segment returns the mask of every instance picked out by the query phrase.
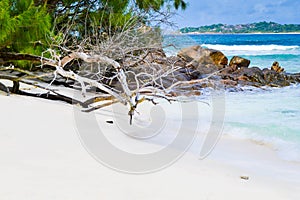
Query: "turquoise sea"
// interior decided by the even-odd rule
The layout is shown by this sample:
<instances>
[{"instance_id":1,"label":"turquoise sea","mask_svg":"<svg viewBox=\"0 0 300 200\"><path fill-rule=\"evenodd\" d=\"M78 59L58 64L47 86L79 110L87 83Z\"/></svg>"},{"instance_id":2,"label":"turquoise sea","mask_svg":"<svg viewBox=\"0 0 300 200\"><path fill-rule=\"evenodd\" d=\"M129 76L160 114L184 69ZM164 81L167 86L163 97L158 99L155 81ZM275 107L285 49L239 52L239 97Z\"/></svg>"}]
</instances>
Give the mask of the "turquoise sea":
<instances>
[{"instance_id":1,"label":"turquoise sea","mask_svg":"<svg viewBox=\"0 0 300 200\"><path fill-rule=\"evenodd\" d=\"M278 154L284 160L300 162L300 85L293 85L285 88L266 88L265 90L254 88L249 88L242 92L226 92L226 114L224 125L224 133L229 134L235 137L250 139L262 144L272 147ZM164 44L167 55L175 55L181 48L193 45L200 45L222 51L229 59L235 55L241 56L251 60L250 66L257 66L261 68L270 67L275 60L279 62L282 67L284 67L287 73L291 73L300 72L300 34L206 34L202 35L169 35L165 36ZM171 44L175 46L168 46Z\"/></svg>"}]
</instances>

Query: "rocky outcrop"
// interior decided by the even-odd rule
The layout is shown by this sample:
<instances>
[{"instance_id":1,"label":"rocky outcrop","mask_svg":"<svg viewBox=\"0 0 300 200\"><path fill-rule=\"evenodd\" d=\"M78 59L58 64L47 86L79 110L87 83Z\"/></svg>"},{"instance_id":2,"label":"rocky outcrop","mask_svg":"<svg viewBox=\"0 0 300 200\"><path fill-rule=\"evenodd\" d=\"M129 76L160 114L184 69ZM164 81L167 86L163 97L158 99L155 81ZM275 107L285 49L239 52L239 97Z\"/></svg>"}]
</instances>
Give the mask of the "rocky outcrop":
<instances>
[{"instance_id":1,"label":"rocky outcrop","mask_svg":"<svg viewBox=\"0 0 300 200\"><path fill-rule=\"evenodd\" d=\"M279 67L279 63L276 61L272 64L271 69L271 70L276 71L274 72L280 73L284 71L284 67L283 69L280 65Z\"/></svg>"},{"instance_id":2,"label":"rocky outcrop","mask_svg":"<svg viewBox=\"0 0 300 200\"><path fill-rule=\"evenodd\" d=\"M229 70L224 70L221 74L221 78L224 80L228 80L235 81L239 84L243 86L245 85L258 86L264 86L281 87L288 86L292 83L296 83L299 82L299 77L295 74L291 74L279 73L272 69L266 69L268 68L263 69L263 70L257 67L240 67L242 68L235 70L237 71L231 71L229 66L227 69L228 69ZM233 85L231 81L230 85Z\"/></svg>"},{"instance_id":3,"label":"rocky outcrop","mask_svg":"<svg viewBox=\"0 0 300 200\"><path fill-rule=\"evenodd\" d=\"M279 87L287 86L293 83L300 83L300 74L289 74L285 73L283 68L275 61L271 68L262 69L258 67L249 67L250 63L250 60L237 56L233 56L228 66L228 61L226 57L222 52L215 50L203 48L199 46L193 46L181 50L178 54L178 56L166 57L162 52L154 52L150 54L145 58L144 62L129 68L135 74L143 72L146 74L150 74L161 73L161 79L153 81L152 86L167 88L179 81L188 81L200 79L206 77L210 77L208 82L199 82L199 85L188 86L177 92L186 94L197 91L201 88L209 87L216 83L224 84L226 88L231 88L238 91L239 86L251 86L260 87L264 86ZM135 77L129 73L128 78L130 83L129 86L131 89L135 89L136 85ZM167 75L163 75L165 72L170 70L172 68L179 68L179 69ZM150 77L145 75L144 78L141 74L140 78L141 82L146 81ZM152 63L152 67L148 68L148 63ZM213 74L214 76L209 76Z\"/></svg>"},{"instance_id":4,"label":"rocky outcrop","mask_svg":"<svg viewBox=\"0 0 300 200\"><path fill-rule=\"evenodd\" d=\"M229 65L233 71L234 71L240 68L245 67L245 68L249 67L250 63L250 60L237 56L233 56L231 60L230 61Z\"/></svg>"},{"instance_id":5,"label":"rocky outcrop","mask_svg":"<svg viewBox=\"0 0 300 200\"><path fill-rule=\"evenodd\" d=\"M220 51L212 49L203 48L200 46L190 46L192 47L185 48L181 50L178 54L178 56L187 62L189 62L192 67L196 68L200 68L204 67L209 68L213 66L214 68L221 69L225 67L228 63L228 58Z\"/></svg>"},{"instance_id":6,"label":"rocky outcrop","mask_svg":"<svg viewBox=\"0 0 300 200\"><path fill-rule=\"evenodd\" d=\"M266 83L261 69L257 67L245 68L247 67L243 67L237 71L238 76L238 80L242 80L242 77L247 77L247 81L252 82L259 83L257 84L265 85ZM245 82L241 82L241 81L238 83L245 84Z\"/></svg>"}]
</instances>

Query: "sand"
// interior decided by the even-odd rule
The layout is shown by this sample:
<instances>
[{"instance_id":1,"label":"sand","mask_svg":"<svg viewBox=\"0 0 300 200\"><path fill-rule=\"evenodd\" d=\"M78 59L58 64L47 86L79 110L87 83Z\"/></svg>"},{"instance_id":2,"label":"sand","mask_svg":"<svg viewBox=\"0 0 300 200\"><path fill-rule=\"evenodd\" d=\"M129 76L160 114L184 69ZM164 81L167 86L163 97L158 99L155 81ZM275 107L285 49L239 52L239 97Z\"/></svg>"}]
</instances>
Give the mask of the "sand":
<instances>
[{"instance_id":1,"label":"sand","mask_svg":"<svg viewBox=\"0 0 300 200\"><path fill-rule=\"evenodd\" d=\"M0 178L0 200L94 200L98 199L159 200L157 199L168 200L185 199L194 200L255 199L300 199L300 164L281 160L273 149L268 146L251 141L234 138L224 133L212 153L203 160L199 159L199 146L203 137L201 134L185 155L172 165L155 173L136 175L121 173L104 166L91 156L83 146L76 128L73 106L60 102L55 102L46 100L15 95L7 96L0 92ZM113 119L108 108L96 113L97 119L102 126L103 131L124 148L131 146L128 138L114 133L120 132L115 124L109 124L104 121ZM150 149L162 145L158 140L147 140L142 143ZM171 116L170 120L171 126L165 128L165 132L172 132L176 121L176 116ZM127 121L127 113L120 113L120 117ZM136 151L141 147L137 145L136 148L128 149L128 151ZM241 179L241 175L250 178L247 180ZM206 130L203 122L204 129L199 128L199 132ZM186 127L187 132L190 127Z\"/></svg>"}]
</instances>

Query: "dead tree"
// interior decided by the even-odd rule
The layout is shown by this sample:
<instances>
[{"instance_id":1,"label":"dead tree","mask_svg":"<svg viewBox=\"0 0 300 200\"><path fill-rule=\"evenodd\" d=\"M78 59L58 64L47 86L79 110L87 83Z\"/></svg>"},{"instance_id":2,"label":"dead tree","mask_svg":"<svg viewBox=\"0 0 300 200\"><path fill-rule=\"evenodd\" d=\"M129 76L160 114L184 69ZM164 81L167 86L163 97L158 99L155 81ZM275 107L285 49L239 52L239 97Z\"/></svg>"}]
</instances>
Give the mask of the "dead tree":
<instances>
[{"instance_id":1,"label":"dead tree","mask_svg":"<svg viewBox=\"0 0 300 200\"><path fill-rule=\"evenodd\" d=\"M181 74L177 72L183 67L165 56L161 46L162 42L160 33L149 27L145 29L143 24L129 20L121 32L113 35L104 40L91 41L91 38L97 38L98 34L89 36L71 47L62 46L54 41L50 47L42 56L23 54L0 52L0 61L5 64L11 61L22 60L30 61L35 64L35 69L30 71L19 68L13 65L0 67L0 79L5 79L13 81L13 87L9 88L0 83L0 89L9 92L20 94L31 95L44 98L61 100L70 103L79 104L84 112L90 112L118 102L128 107L129 111L130 123L138 105L144 101L150 101L155 105L157 99L163 99L169 101L183 101L183 95L178 92L194 86L203 82L208 81L208 78L196 80L181 80L176 77ZM44 93L34 94L24 91L19 88L19 83L30 85L43 89ZM62 85L74 91L80 91L83 98L79 99L69 96L59 89L56 85ZM79 67L75 70L75 64ZM44 56L47 52L48 57ZM190 99L185 98L185 101Z\"/></svg>"}]
</instances>

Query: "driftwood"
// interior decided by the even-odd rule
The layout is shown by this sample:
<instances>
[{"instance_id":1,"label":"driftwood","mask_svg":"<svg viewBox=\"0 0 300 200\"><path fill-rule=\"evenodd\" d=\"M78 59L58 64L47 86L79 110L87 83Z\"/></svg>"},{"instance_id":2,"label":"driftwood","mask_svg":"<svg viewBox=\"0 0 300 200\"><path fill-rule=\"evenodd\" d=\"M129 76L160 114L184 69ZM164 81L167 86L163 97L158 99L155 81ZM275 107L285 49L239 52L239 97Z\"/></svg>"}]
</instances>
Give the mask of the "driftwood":
<instances>
[{"instance_id":1,"label":"driftwood","mask_svg":"<svg viewBox=\"0 0 300 200\"><path fill-rule=\"evenodd\" d=\"M8 87L7 87L2 83L0 81L0 90L4 92L9 96L10 95L10 91Z\"/></svg>"},{"instance_id":2,"label":"driftwood","mask_svg":"<svg viewBox=\"0 0 300 200\"><path fill-rule=\"evenodd\" d=\"M121 65L117 61L102 55L92 54L84 52L72 52L63 57L58 56L54 50L49 50L52 59L41 56L0 52L0 61L5 61L26 60L36 62L40 64L39 70L29 71L12 66L6 67L0 67L0 79L5 79L13 81L13 87L9 88L0 83L0 90L13 93L55 100L60 100L68 103L79 104L84 112L90 112L119 102L125 105L129 105L129 109L130 123L137 107L141 103L146 100L156 104L155 99L163 99L169 101L180 101L180 99L172 95L172 91L183 86L197 84L206 80L204 79L177 82L167 88L162 86L160 78L171 74L180 68L178 67L173 68L166 71L155 74L148 74L144 72L136 74L134 72L136 82L136 86L135 90L129 89L127 77L126 73ZM105 77L112 80L115 79L122 88L118 90L96 79L89 78L70 70L64 68L74 60L80 60L86 63L102 65L110 68L114 70L114 77ZM53 89L54 83L60 83L74 90L80 89L84 100L78 100L63 94L63 93ZM44 90L47 92L35 94L26 91L22 91L19 87L19 83L27 84ZM149 77L149 81L144 81L140 84L139 76L145 76ZM94 97L87 99L87 94L91 93L91 88L95 88L98 90L92 90ZM148 53L140 59L133 64L136 65L144 60ZM160 85L160 87L154 87L153 85Z\"/></svg>"}]
</instances>

